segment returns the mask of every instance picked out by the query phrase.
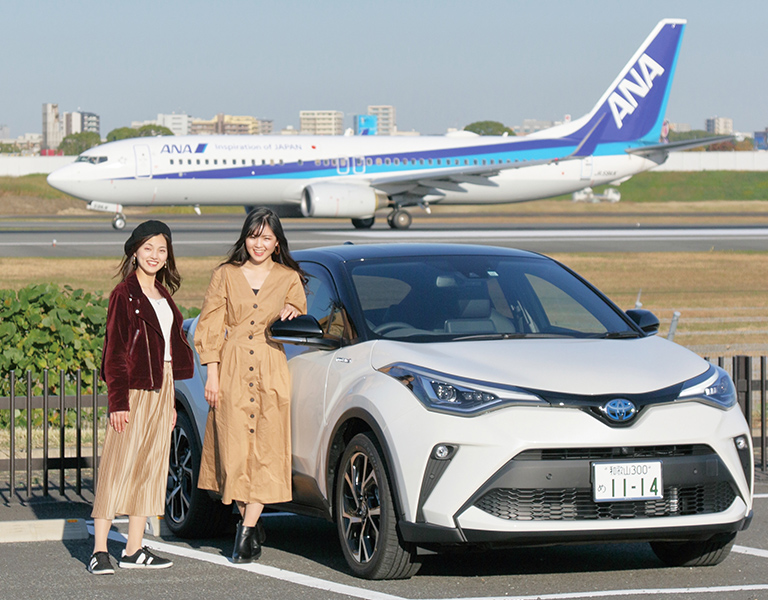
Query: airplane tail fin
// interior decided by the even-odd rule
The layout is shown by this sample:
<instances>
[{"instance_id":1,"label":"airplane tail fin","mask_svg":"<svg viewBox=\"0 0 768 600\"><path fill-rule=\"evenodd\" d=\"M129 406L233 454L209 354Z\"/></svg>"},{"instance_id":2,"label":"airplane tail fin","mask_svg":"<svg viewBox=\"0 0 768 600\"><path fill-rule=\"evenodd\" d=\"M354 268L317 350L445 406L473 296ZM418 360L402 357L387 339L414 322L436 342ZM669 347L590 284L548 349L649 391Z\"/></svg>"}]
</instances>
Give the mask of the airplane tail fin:
<instances>
[{"instance_id":1,"label":"airplane tail fin","mask_svg":"<svg viewBox=\"0 0 768 600\"><path fill-rule=\"evenodd\" d=\"M578 146L575 155L584 156L592 154L598 144L615 143L637 145L656 144L660 142L667 104L686 21L679 19L665 19L659 23L626 65L589 114L570 124L571 132L566 137L575 139Z\"/></svg>"}]
</instances>

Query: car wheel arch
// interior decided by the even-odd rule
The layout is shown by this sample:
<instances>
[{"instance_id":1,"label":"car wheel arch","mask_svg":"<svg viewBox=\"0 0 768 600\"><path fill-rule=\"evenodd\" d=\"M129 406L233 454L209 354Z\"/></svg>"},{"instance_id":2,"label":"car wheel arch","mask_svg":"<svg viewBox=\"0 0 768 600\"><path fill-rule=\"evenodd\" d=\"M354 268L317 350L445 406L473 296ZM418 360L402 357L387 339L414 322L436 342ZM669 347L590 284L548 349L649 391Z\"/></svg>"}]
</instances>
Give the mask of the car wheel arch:
<instances>
[{"instance_id":1,"label":"car wheel arch","mask_svg":"<svg viewBox=\"0 0 768 600\"><path fill-rule=\"evenodd\" d=\"M331 506L335 506L335 480L339 470L342 456L346 447L355 435L365 432L371 432L384 457L384 465L389 479L398 519L404 519L403 501L400 492L398 481L393 470L395 462L383 431L375 418L366 410L358 407L346 411L337 422L329 439L326 470L326 486ZM338 515L333 514L334 521Z\"/></svg>"}]
</instances>

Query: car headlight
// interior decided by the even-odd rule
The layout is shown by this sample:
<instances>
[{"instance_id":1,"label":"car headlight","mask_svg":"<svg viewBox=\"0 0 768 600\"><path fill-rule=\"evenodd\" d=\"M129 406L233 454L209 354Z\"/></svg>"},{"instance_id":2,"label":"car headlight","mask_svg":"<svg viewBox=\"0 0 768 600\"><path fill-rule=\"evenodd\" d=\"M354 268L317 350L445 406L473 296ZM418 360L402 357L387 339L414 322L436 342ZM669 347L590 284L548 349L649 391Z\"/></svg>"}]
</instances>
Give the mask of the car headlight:
<instances>
[{"instance_id":1,"label":"car headlight","mask_svg":"<svg viewBox=\"0 0 768 600\"><path fill-rule=\"evenodd\" d=\"M714 365L710 365L709 369L703 374L685 383L678 397L679 400L690 400L699 401L723 409L729 409L737 403L737 394L736 389L728 373L723 369Z\"/></svg>"},{"instance_id":2,"label":"car headlight","mask_svg":"<svg viewBox=\"0 0 768 600\"><path fill-rule=\"evenodd\" d=\"M550 405L544 399L525 390L511 386L504 386L480 382L446 374L404 363L395 363L378 370L402 382L424 405L429 410L465 416L472 416L512 404L531 405Z\"/></svg>"}]
</instances>

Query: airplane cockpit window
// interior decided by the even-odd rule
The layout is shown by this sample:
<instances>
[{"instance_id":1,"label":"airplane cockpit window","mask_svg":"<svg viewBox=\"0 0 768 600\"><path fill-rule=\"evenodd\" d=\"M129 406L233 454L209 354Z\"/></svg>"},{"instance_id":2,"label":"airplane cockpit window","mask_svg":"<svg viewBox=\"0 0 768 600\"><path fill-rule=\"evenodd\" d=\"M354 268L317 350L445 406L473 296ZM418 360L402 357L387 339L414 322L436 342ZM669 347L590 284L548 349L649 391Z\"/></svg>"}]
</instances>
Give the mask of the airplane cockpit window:
<instances>
[{"instance_id":1,"label":"airplane cockpit window","mask_svg":"<svg viewBox=\"0 0 768 600\"><path fill-rule=\"evenodd\" d=\"M79 155L75 162L83 162L93 164L99 164L107 161L109 159L105 156L81 155Z\"/></svg>"}]
</instances>

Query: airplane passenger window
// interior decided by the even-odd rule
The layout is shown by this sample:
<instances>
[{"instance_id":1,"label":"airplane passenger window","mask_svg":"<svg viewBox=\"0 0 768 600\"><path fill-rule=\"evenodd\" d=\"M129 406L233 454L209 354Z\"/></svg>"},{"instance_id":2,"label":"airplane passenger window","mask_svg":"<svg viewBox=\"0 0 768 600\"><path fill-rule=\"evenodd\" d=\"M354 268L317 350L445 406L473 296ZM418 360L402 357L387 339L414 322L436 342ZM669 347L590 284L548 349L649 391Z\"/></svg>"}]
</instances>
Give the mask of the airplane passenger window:
<instances>
[{"instance_id":1,"label":"airplane passenger window","mask_svg":"<svg viewBox=\"0 0 768 600\"><path fill-rule=\"evenodd\" d=\"M464 164L466 165L470 164L469 163L468 159L464 159Z\"/></svg>"},{"instance_id":2,"label":"airplane passenger window","mask_svg":"<svg viewBox=\"0 0 768 600\"><path fill-rule=\"evenodd\" d=\"M372 161L372 159L368 158L366 160L366 164L369 166L373 164Z\"/></svg>"},{"instance_id":3,"label":"airplane passenger window","mask_svg":"<svg viewBox=\"0 0 768 600\"><path fill-rule=\"evenodd\" d=\"M197 159L196 162L197 165L200 165L201 163L200 159Z\"/></svg>"},{"instance_id":4,"label":"airplane passenger window","mask_svg":"<svg viewBox=\"0 0 768 600\"><path fill-rule=\"evenodd\" d=\"M403 158L403 165L408 165L409 162L407 158Z\"/></svg>"},{"instance_id":5,"label":"airplane passenger window","mask_svg":"<svg viewBox=\"0 0 768 600\"><path fill-rule=\"evenodd\" d=\"M473 162L476 166L478 163L478 159L474 159Z\"/></svg>"},{"instance_id":6,"label":"airplane passenger window","mask_svg":"<svg viewBox=\"0 0 768 600\"><path fill-rule=\"evenodd\" d=\"M174 163L174 159L170 159L170 164L173 165Z\"/></svg>"},{"instance_id":7,"label":"airplane passenger window","mask_svg":"<svg viewBox=\"0 0 768 600\"><path fill-rule=\"evenodd\" d=\"M437 159L437 164L438 166L441 165L441 159Z\"/></svg>"},{"instance_id":8,"label":"airplane passenger window","mask_svg":"<svg viewBox=\"0 0 768 600\"><path fill-rule=\"evenodd\" d=\"M319 160L315 160L315 165L317 166L321 165L321 161Z\"/></svg>"},{"instance_id":9,"label":"airplane passenger window","mask_svg":"<svg viewBox=\"0 0 768 600\"><path fill-rule=\"evenodd\" d=\"M205 164L208 165L209 163L209 159L205 159Z\"/></svg>"},{"instance_id":10,"label":"airplane passenger window","mask_svg":"<svg viewBox=\"0 0 768 600\"><path fill-rule=\"evenodd\" d=\"M424 159L419 159L419 163L420 165L424 165Z\"/></svg>"},{"instance_id":11,"label":"airplane passenger window","mask_svg":"<svg viewBox=\"0 0 768 600\"><path fill-rule=\"evenodd\" d=\"M226 159L223 159L222 164L224 165L228 164L227 163Z\"/></svg>"},{"instance_id":12,"label":"airplane passenger window","mask_svg":"<svg viewBox=\"0 0 768 600\"><path fill-rule=\"evenodd\" d=\"M433 160L432 159L428 159L428 164L431 165L433 164Z\"/></svg>"},{"instance_id":13,"label":"airplane passenger window","mask_svg":"<svg viewBox=\"0 0 768 600\"><path fill-rule=\"evenodd\" d=\"M301 159L300 158L297 162L298 165L301 166L303 165L303 160Z\"/></svg>"},{"instance_id":14,"label":"airplane passenger window","mask_svg":"<svg viewBox=\"0 0 768 600\"><path fill-rule=\"evenodd\" d=\"M482 164L485 165L486 165L486 159L482 159Z\"/></svg>"},{"instance_id":15,"label":"airplane passenger window","mask_svg":"<svg viewBox=\"0 0 768 600\"><path fill-rule=\"evenodd\" d=\"M385 165L389 165L391 164L391 160L390 158L386 158L385 161Z\"/></svg>"},{"instance_id":16,"label":"airplane passenger window","mask_svg":"<svg viewBox=\"0 0 768 600\"><path fill-rule=\"evenodd\" d=\"M283 165L284 163L283 159L280 159L279 162L280 165Z\"/></svg>"},{"instance_id":17,"label":"airplane passenger window","mask_svg":"<svg viewBox=\"0 0 768 600\"><path fill-rule=\"evenodd\" d=\"M381 158L377 158L375 162L376 162L376 165L380 165L382 164L382 160Z\"/></svg>"},{"instance_id":18,"label":"airplane passenger window","mask_svg":"<svg viewBox=\"0 0 768 600\"><path fill-rule=\"evenodd\" d=\"M395 165L399 165L400 164L400 160L399 158L395 158L393 162L394 162Z\"/></svg>"},{"instance_id":19,"label":"airplane passenger window","mask_svg":"<svg viewBox=\"0 0 768 600\"><path fill-rule=\"evenodd\" d=\"M213 164L216 165L218 164L217 159L213 159Z\"/></svg>"}]
</instances>

